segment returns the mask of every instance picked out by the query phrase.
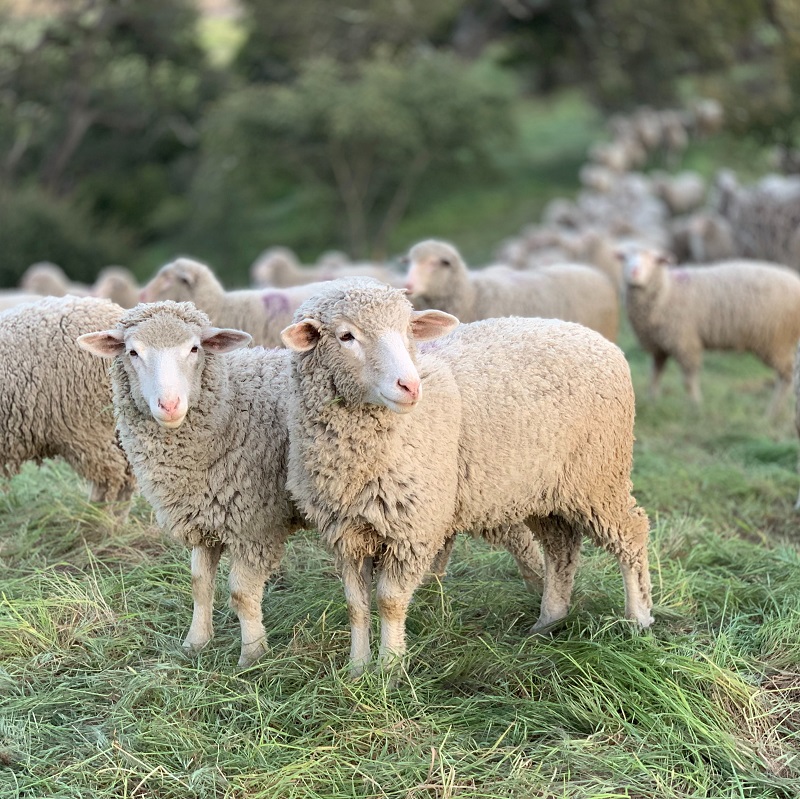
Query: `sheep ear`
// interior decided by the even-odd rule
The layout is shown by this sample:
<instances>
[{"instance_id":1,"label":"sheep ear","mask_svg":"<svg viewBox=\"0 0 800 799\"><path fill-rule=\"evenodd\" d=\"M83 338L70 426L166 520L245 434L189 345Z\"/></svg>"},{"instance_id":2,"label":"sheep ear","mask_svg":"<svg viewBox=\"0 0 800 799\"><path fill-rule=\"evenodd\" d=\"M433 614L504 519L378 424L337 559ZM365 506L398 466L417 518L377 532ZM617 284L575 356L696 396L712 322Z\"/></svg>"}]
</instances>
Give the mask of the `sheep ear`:
<instances>
[{"instance_id":1,"label":"sheep ear","mask_svg":"<svg viewBox=\"0 0 800 799\"><path fill-rule=\"evenodd\" d=\"M667 265L667 266L676 264L676 260L675 256L671 253L662 253L664 252L658 254L656 260L658 264Z\"/></svg>"},{"instance_id":2,"label":"sheep ear","mask_svg":"<svg viewBox=\"0 0 800 799\"><path fill-rule=\"evenodd\" d=\"M613 249L613 254L616 259L621 263L625 263L627 254L625 250L621 248L617 247Z\"/></svg>"},{"instance_id":3,"label":"sheep ear","mask_svg":"<svg viewBox=\"0 0 800 799\"><path fill-rule=\"evenodd\" d=\"M444 312L436 310L428 310L419 312L412 312L411 323L412 336L417 341L426 341L436 339L448 334L461 323L456 317Z\"/></svg>"},{"instance_id":4,"label":"sheep ear","mask_svg":"<svg viewBox=\"0 0 800 799\"><path fill-rule=\"evenodd\" d=\"M250 334L243 331L232 329L223 329L211 327L203 330L200 337L203 348L214 353L226 353L249 345L253 339Z\"/></svg>"},{"instance_id":5,"label":"sheep ear","mask_svg":"<svg viewBox=\"0 0 800 799\"><path fill-rule=\"evenodd\" d=\"M281 338L287 348L296 352L305 352L314 348L319 340L321 323L313 319L307 318L299 322L285 328L281 333Z\"/></svg>"},{"instance_id":6,"label":"sheep ear","mask_svg":"<svg viewBox=\"0 0 800 799\"><path fill-rule=\"evenodd\" d=\"M108 330L83 334L76 339L78 346L82 349L98 357L109 358L115 357L123 352L125 348L122 331Z\"/></svg>"}]
</instances>

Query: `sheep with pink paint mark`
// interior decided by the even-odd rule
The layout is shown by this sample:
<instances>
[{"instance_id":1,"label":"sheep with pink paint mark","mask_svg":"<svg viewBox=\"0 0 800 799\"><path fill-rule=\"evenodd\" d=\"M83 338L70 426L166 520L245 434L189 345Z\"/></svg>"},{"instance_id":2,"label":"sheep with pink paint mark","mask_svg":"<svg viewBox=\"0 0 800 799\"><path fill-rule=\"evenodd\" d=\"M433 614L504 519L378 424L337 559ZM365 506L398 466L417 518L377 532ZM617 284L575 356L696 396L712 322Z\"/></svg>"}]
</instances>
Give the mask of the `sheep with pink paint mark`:
<instances>
[{"instance_id":1,"label":"sheep with pink paint mark","mask_svg":"<svg viewBox=\"0 0 800 799\"><path fill-rule=\"evenodd\" d=\"M675 358L682 370L687 391L696 404L701 402L699 376L704 350L734 350L750 352L776 371L778 379L768 414L774 417L779 411L791 384L794 357L800 335L800 276L791 270L772 263L742 260L723 262L709 266L670 268L672 257L658 250L632 247L618 251L624 270L626 305L631 324L641 345L654 358L650 393L657 397L663 372L669 356Z\"/></svg>"}]
</instances>

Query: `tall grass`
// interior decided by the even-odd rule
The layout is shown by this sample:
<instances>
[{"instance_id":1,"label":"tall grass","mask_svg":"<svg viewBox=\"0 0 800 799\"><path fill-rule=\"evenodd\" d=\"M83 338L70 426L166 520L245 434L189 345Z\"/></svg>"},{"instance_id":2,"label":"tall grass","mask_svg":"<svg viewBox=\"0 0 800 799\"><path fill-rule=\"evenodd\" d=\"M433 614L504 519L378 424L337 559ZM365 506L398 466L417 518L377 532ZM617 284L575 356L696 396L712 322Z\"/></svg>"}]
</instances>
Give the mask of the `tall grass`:
<instances>
[{"instance_id":1,"label":"tall grass","mask_svg":"<svg viewBox=\"0 0 800 799\"><path fill-rule=\"evenodd\" d=\"M85 501L85 486L62 464L31 467L3 485L0 497L0 797L237 797L403 797L794 797L800 776L800 558L793 502L797 490L796 445L788 412L776 426L765 422L770 373L748 356L709 356L703 378L705 405L697 412L683 394L676 370L668 370L662 401L639 400L634 485L653 522L651 552L656 624L641 634L622 618L622 583L612 558L586 544L568 623L553 637L530 637L539 598L526 593L509 556L470 539L459 540L447 578L418 591L408 624L411 653L406 667L394 681L377 672L354 682L346 674L348 637L344 596L329 559L310 531L293 538L280 575L270 583L263 606L272 651L252 669L237 671L238 625L225 603L223 575L218 582L217 638L195 660L188 660L178 646L190 620L191 600L187 553L158 531L146 503L138 499L129 522L121 526ZM638 397L645 397L647 364L625 333Z\"/></svg>"}]
</instances>

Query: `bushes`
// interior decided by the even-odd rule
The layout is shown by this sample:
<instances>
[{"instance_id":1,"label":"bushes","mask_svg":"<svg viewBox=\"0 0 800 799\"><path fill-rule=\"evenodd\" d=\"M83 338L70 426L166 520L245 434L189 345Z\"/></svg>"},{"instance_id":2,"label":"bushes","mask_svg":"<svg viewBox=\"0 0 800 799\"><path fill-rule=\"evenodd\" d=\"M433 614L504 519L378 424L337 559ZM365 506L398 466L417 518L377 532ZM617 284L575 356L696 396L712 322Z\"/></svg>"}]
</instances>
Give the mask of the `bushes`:
<instances>
[{"instance_id":1,"label":"bushes","mask_svg":"<svg viewBox=\"0 0 800 799\"><path fill-rule=\"evenodd\" d=\"M123 237L108 230L98 230L84 209L70 202L53 199L35 186L12 191L4 190L0 194L0 287L15 286L24 270L34 261L49 260L58 264L75 280L92 281L99 269L110 263L127 261L130 254L128 244Z\"/></svg>"}]
</instances>

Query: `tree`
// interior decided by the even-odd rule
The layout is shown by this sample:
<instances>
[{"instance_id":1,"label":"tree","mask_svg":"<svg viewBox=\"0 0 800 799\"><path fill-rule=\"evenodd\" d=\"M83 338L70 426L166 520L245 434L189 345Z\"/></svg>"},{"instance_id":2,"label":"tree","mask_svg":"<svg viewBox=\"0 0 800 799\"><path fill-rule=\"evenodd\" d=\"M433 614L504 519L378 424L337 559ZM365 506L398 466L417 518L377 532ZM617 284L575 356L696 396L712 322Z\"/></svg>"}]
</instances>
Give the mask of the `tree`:
<instances>
[{"instance_id":1,"label":"tree","mask_svg":"<svg viewBox=\"0 0 800 799\"><path fill-rule=\"evenodd\" d=\"M406 212L422 181L446 181L454 187L457 175L489 163L493 152L512 141L511 88L502 75L481 65L467 65L448 54L430 51L413 56L378 55L351 68L325 58L306 62L293 83L265 88L247 88L223 100L210 121L205 148L206 187L214 174L221 182L218 187L238 185L296 184L336 204L346 227L346 245L353 255L385 255L389 235Z\"/></svg>"}]
</instances>

